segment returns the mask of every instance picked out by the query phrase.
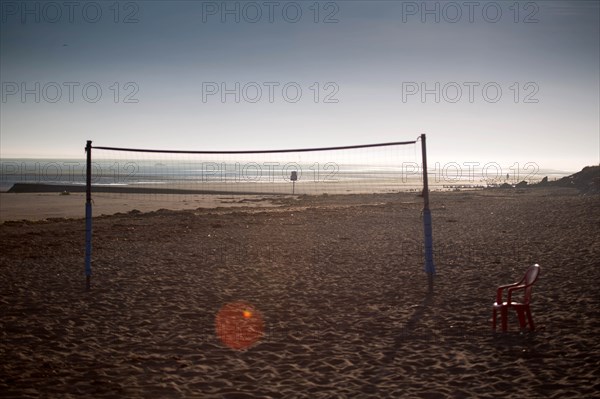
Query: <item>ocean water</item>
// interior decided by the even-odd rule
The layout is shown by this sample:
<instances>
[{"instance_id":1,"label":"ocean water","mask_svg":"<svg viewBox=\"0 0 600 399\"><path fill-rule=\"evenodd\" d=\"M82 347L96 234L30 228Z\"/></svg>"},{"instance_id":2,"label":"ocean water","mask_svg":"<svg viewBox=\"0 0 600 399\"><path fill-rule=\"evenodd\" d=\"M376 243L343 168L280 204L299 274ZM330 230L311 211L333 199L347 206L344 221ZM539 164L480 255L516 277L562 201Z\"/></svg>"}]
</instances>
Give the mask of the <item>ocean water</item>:
<instances>
[{"instance_id":1,"label":"ocean water","mask_svg":"<svg viewBox=\"0 0 600 399\"><path fill-rule=\"evenodd\" d=\"M177 159L95 159L92 163L92 186L157 187L199 190L277 192L289 192L290 187L306 193L383 192L422 190L422 169L417 162L378 163L320 162L313 160L307 162L266 160L262 159L250 160L246 158L221 160L215 158ZM447 190L459 188L480 188L508 183L515 184L523 180L533 184L547 175L551 181L571 173L559 171L545 171L535 167L523 167L519 169L493 164L477 168L453 163L444 165L434 164L428 170L429 187L433 190ZM7 191L16 183L27 183L73 185L86 185L85 159L3 159L0 163L0 191Z\"/></svg>"}]
</instances>

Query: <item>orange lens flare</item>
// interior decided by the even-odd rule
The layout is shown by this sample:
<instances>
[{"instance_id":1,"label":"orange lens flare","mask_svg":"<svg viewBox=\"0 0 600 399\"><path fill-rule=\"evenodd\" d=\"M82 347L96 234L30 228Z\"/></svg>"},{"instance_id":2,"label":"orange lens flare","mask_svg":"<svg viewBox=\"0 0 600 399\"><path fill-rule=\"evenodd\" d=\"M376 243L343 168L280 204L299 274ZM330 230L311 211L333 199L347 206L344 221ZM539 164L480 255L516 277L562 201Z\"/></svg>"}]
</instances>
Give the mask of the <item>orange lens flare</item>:
<instances>
[{"instance_id":1,"label":"orange lens flare","mask_svg":"<svg viewBox=\"0 0 600 399\"><path fill-rule=\"evenodd\" d=\"M237 350L243 350L248 348L255 344L262 338L264 330L264 323L260 312L250 304L240 301L226 304L219 310L216 316L215 321L216 334L223 344L230 348Z\"/></svg>"}]
</instances>

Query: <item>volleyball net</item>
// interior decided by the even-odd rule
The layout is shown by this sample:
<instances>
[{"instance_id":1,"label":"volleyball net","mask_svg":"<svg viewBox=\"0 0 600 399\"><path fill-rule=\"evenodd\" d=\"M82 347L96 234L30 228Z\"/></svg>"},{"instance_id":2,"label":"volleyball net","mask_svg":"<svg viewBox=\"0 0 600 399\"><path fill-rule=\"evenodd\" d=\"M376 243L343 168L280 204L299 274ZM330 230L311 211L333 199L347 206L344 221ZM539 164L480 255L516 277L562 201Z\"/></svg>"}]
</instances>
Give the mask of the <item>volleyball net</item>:
<instances>
[{"instance_id":1,"label":"volleyball net","mask_svg":"<svg viewBox=\"0 0 600 399\"><path fill-rule=\"evenodd\" d=\"M415 140L361 145L274 150L220 151L166 150L93 146L90 140L86 146L85 186L86 196L86 247L85 264L86 286L90 287L91 274L92 207L95 202L107 197L126 197L134 208L137 201L148 201L159 200L177 207L177 203L200 201L206 197L240 196L245 199L275 196L371 194L410 191L423 193L424 203L423 215L425 236L425 269L428 274L434 275L431 238L431 217L429 209L425 134Z\"/></svg>"}]
</instances>

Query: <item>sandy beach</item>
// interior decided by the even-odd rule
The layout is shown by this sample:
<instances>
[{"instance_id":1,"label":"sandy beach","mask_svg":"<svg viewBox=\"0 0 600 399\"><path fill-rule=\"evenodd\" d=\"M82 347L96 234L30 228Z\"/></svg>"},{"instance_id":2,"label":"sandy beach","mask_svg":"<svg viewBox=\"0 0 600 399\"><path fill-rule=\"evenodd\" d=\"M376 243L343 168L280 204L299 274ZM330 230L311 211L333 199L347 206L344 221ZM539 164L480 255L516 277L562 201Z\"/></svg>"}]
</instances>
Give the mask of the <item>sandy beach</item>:
<instances>
[{"instance_id":1,"label":"sandy beach","mask_svg":"<svg viewBox=\"0 0 600 399\"><path fill-rule=\"evenodd\" d=\"M198 198L179 210L165 210L170 204L118 202L111 205L98 201L94 225L92 290L85 291L83 194L2 194L0 235L0 396L8 398L35 397L155 398L175 397L232 398L298 397L305 398L467 398L592 398L600 388L600 295L600 202L597 195L584 195L572 188L540 188L431 193L436 274L432 290L423 271L421 199L413 193L396 194L305 196L264 199ZM541 277L534 287L532 309L537 331L520 333L515 315L511 315L508 334L491 333L491 318L496 286L517 281L532 263L541 264ZM234 333L259 332L242 350L229 347L218 332L224 310L239 302L246 304ZM55 213L45 220L23 204L37 201Z\"/></svg>"}]
</instances>

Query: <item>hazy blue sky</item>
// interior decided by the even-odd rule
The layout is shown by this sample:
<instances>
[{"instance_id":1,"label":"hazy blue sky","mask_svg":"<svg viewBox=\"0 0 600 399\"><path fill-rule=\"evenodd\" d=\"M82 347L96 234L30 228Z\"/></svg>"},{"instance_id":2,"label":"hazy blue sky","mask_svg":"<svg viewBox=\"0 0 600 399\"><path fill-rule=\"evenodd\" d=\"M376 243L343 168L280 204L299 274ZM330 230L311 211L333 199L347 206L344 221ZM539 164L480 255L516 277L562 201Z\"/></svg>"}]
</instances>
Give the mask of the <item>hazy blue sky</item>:
<instances>
[{"instance_id":1,"label":"hazy blue sky","mask_svg":"<svg viewBox=\"0 0 600 399\"><path fill-rule=\"evenodd\" d=\"M219 2L184 1L74 2L72 8L63 2L1 2L0 70L2 86L0 156L7 157L82 157L85 140L92 139L95 145L179 149L262 149L342 145L414 139L419 133L427 133L430 161L522 163L535 161L540 167L573 170L600 162L600 43L600 9L598 1L474 2L333 1Z\"/></svg>"}]
</instances>

